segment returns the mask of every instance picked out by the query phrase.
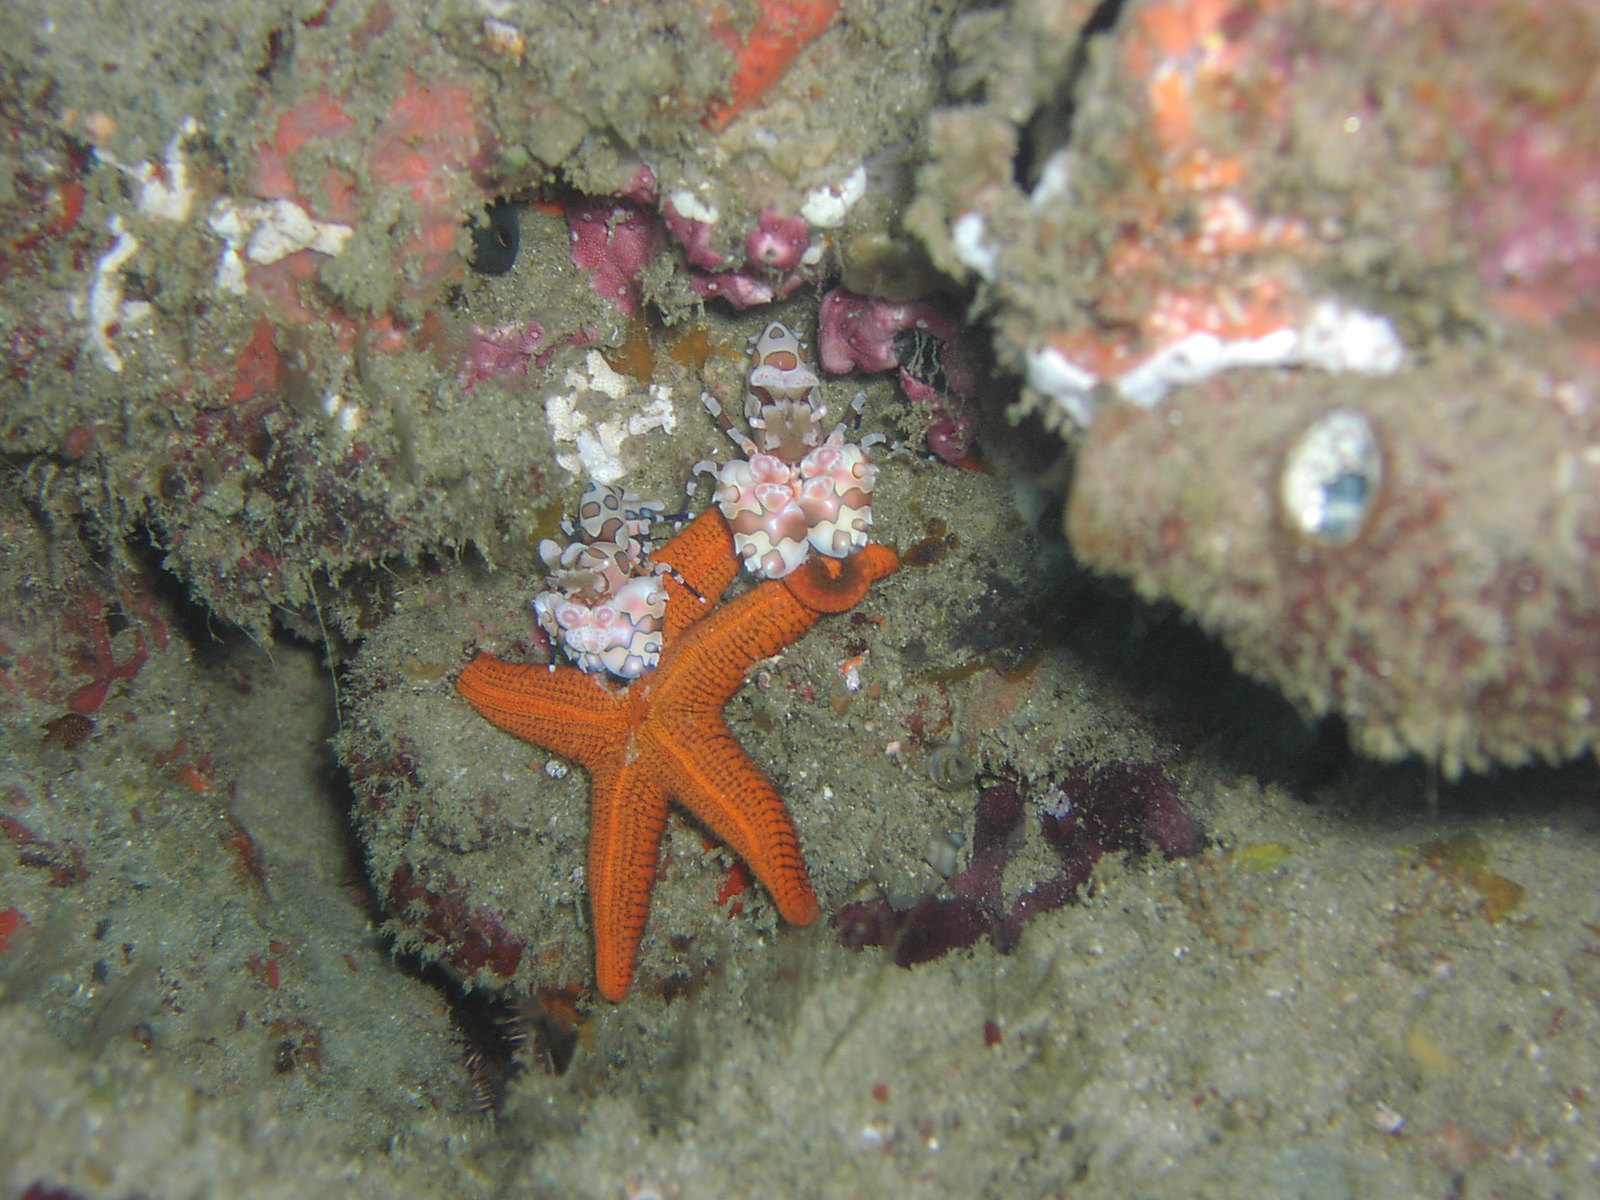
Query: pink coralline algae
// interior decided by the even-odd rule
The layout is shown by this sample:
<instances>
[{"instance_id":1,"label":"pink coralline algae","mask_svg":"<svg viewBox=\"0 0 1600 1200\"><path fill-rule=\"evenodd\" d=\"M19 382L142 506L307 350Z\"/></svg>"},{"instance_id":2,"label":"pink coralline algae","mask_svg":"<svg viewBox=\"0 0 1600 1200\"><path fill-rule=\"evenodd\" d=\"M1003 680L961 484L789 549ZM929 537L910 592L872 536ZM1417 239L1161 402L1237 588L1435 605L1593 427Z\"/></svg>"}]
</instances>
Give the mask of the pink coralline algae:
<instances>
[{"instance_id":1,"label":"pink coralline algae","mask_svg":"<svg viewBox=\"0 0 1600 1200\"><path fill-rule=\"evenodd\" d=\"M837 375L859 369L872 374L899 368L900 358L894 344L896 335L907 329L919 329L944 342L956 336L959 326L955 317L939 307L919 302L898 304L885 300L858 295L843 288L836 288L823 297L819 317L819 354L822 368Z\"/></svg>"},{"instance_id":2,"label":"pink coralline algae","mask_svg":"<svg viewBox=\"0 0 1600 1200\"><path fill-rule=\"evenodd\" d=\"M708 299L723 299L738 311L765 304L789 295L807 281L802 273L792 272L773 282L761 277L759 273L746 268L741 270L710 274L696 272L692 274L691 282L697 294Z\"/></svg>"},{"instance_id":3,"label":"pink coralline algae","mask_svg":"<svg viewBox=\"0 0 1600 1200\"><path fill-rule=\"evenodd\" d=\"M926 406L930 417L927 435L929 449L943 460L959 467L968 463L976 430L969 401L978 395L981 376L971 338L959 333L949 341L941 340L915 325L898 333L892 342L899 359L899 381L906 398Z\"/></svg>"},{"instance_id":4,"label":"pink coralline algae","mask_svg":"<svg viewBox=\"0 0 1600 1200\"><path fill-rule=\"evenodd\" d=\"M216 232L247 246L248 263L239 267L244 285L267 302L277 320L304 325L328 307L322 290L311 285L331 254L378 196L399 191L409 203L408 220L397 224L397 264L403 268L403 297L427 307L444 285L464 274L464 262L456 247L464 216L488 199L489 139L479 123L477 100L468 85L447 80L422 81L409 76L375 129L362 127L343 99L323 91L277 113L271 137L256 151L248 188L254 199L271 202L268 206L219 199L211 226ZM291 244L270 249L259 233L249 238L253 221L277 222L278 241ZM366 143L361 167L351 167L348 147L353 139Z\"/></svg>"},{"instance_id":5,"label":"pink coralline algae","mask_svg":"<svg viewBox=\"0 0 1600 1200\"><path fill-rule=\"evenodd\" d=\"M297 184L290 161L306 147L317 150L331 147L336 141L349 136L355 124L342 101L323 92L280 113L274 127L273 137L257 153L251 190L262 199L295 201L318 219L349 223L356 218L355 181L347 171L330 161L323 168L319 187L304 193Z\"/></svg>"},{"instance_id":6,"label":"pink coralline algae","mask_svg":"<svg viewBox=\"0 0 1600 1200\"><path fill-rule=\"evenodd\" d=\"M685 216L670 197L662 203L661 214L667 228L683 249L691 265L706 271L720 271L729 265L729 257L712 249L714 227L711 223Z\"/></svg>"},{"instance_id":7,"label":"pink coralline algae","mask_svg":"<svg viewBox=\"0 0 1600 1200\"><path fill-rule=\"evenodd\" d=\"M661 207L667 229L683 248L691 266L690 279L696 293L705 298L722 299L738 310L768 303L789 295L809 279L801 263L809 243L809 227L803 217L787 216L774 209L764 208L745 241L746 262L735 267L735 260L712 247L714 225L687 216L668 198Z\"/></svg>"},{"instance_id":8,"label":"pink coralline algae","mask_svg":"<svg viewBox=\"0 0 1600 1200\"><path fill-rule=\"evenodd\" d=\"M638 275L661 248L663 227L680 245L690 264L688 274L692 286L701 297L722 299L741 310L787 296L807 280L797 267L808 241L804 219L788 218L764 209L760 222L747 239L751 259L744 265L731 267L732 259L712 248L713 225L684 216L669 198L662 203L659 215L635 199L619 199L569 203L565 214L573 237L572 260L578 267L594 271L591 284L596 293L614 301L626 316L638 313L642 300ZM635 176L626 195L652 196L654 177Z\"/></svg>"},{"instance_id":9,"label":"pink coralline algae","mask_svg":"<svg viewBox=\"0 0 1600 1200\"><path fill-rule=\"evenodd\" d=\"M1103 854L1121 852L1141 855L1159 851L1167 860L1196 853L1202 845L1201 828L1165 771L1152 763L1118 763L1096 768L1076 768L1037 805L1040 835L1058 858L1061 869L1007 901L1003 884L1007 865L1024 840L1023 824L1029 802L1020 779L998 776L981 789L975 808L971 856L967 866L908 908L897 913L884 898L857 902L840 909L831 923L841 944L851 947L887 947L895 964L907 968L973 945L987 934L1000 952L1013 950L1030 918L1074 902Z\"/></svg>"},{"instance_id":10,"label":"pink coralline algae","mask_svg":"<svg viewBox=\"0 0 1600 1200\"><path fill-rule=\"evenodd\" d=\"M820 313L819 349L822 366L832 373L897 371L906 398L929 407L928 446L935 455L956 466L968 462L976 429L968 407L982 383L974 352L952 313L927 303L896 303L836 288L823 298Z\"/></svg>"},{"instance_id":11,"label":"pink coralline algae","mask_svg":"<svg viewBox=\"0 0 1600 1200\"><path fill-rule=\"evenodd\" d=\"M1475 114L1466 127L1482 152L1463 164L1470 183L1477 185L1465 201L1468 217L1480 243L1480 271L1506 312L1536 323L1567 321L1575 327L1593 315L1600 286L1600 182L1596 178L1592 134L1583 124L1584 105L1574 97L1574 106L1555 115L1543 114L1506 129L1504 112Z\"/></svg>"},{"instance_id":12,"label":"pink coralline algae","mask_svg":"<svg viewBox=\"0 0 1600 1200\"><path fill-rule=\"evenodd\" d=\"M544 328L536 321L525 325L509 324L487 332L475 326L459 367L458 378L465 393L471 395L479 383L526 373L539 351L545 334Z\"/></svg>"},{"instance_id":13,"label":"pink coralline algae","mask_svg":"<svg viewBox=\"0 0 1600 1200\"><path fill-rule=\"evenodd\" d=\"M653 171L648 164L640 163L634 170L627 183L616 193L617 198L652 207L656 205L659 193L658 181Z\"/></svg>"},{"instance_id":14,"label":"pink coralline algae","mask_svg":"<svg viewBox=\"0 0 1600 1200\"><path fill-rule=\"evenodd\" d=\"M654 256L659 246L659 222L654 214L636 204L625 201L586 201L566 205L565 214L573 243L571 255L574 266L592 271L591 286L595 293L614 302L625 315L632 316L639 312L642 302L639 274Z\"/></svg>"},{"instance_id":15,"label":"pink coralline algae","mask_svg":"<svg viewBox=\"0 0 1600 1200\"><path fill-rule=\"evenodd\" d=\"M688 263L687 277L696 293L705 299L722 299L739 311L785 297L811 279L802 260L810 244L807 221L767 207L745 239L745 262L713 246L715 224L685 215L669 196L654 210L658 184L649 166L640 165L623 190L608 199L575 198L564 207L573 242L572 260L576 266L594 272L590 284L596 293L615 302L626 316L636 315L642 303L639 274L666 244L666 234L679 244Z\"/></svg>"},{"instance_id":16,"label":"pink coralline algae","mask_svg":"<svg viewBox=\"0 0 1600 1200\"><path fill-rule=\"evenodd\" d=\"M714 273L691 272L691 284L697 295L707 299L721 299L737 310L768 304L781 296L771 283L744 270Z\"/></svg>"},{"instance_id":17,"label":"pink coralline algae","mask_svg":"<svg viewBox=\"0 0 1600 1200\"><path fill-rule=\"evenodd\" d=\"M799 267L803 255L809 244L809 226L803 217L787 216L772 208L761 209L758 226L751 231L746 240L747 263L787 272Z\"/></svg>"},{"instance_id":18,"label":"pink coralline algae","mask_svg":"<svg viewBox=\"0 0 1600 1200\"><path fill-rule=\"evenodd\" d=\"M447 81L418 82L409 77L403 91L397 96L371 142L370 179L382 188L405 188L415 206L414 232L401 251L412 262L411 290L421 298L431 297L442 284L460 276L465 268L455 246L463 215L452 192L453 181L467 179L473 186L473 209L490 195L485 171L491 155L487 137L479 128L473 92L465 85Z\"/></svg>"}]
</instances>

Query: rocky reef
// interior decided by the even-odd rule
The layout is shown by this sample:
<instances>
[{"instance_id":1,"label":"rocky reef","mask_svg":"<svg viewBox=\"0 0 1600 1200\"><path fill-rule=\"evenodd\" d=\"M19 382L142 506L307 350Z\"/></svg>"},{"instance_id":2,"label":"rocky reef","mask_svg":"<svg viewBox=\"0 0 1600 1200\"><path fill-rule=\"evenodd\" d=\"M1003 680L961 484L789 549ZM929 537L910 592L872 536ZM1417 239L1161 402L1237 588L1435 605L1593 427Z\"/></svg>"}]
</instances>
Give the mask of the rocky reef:
<instances>
[{"instance_id":1,"label":"rocky reef","mask_svg":"<svg viewBox=\"0 0 1600 1200\"><path fill-rule=\"evenodd\" d=\"M305 1176L366 1193L589 1195L814 1194L1145 1192L1311 1194L1333 1177L1375 1194L1510 1195L1533 1160L1576 1195L1600 1152L1585 1117L1599 1060L1589 858L1600 680L1600 19L1583 0L889 0L688 0L581 6L538 0L314 0L68 4L23 0L0 9L0 1074L0 1195L306 1194ZM811 586L871 545L900 569L699 694L780 800L815 898L791 921L727 842L655 804L635 976L596 991L587 773L478 719L455 685L477 651L535 674L565 658L643 696L692 602ZM713 566L659 547L719 508L733 553ZM1415 814L1438 781L1466 816L1443 832ZM763 1122L781 1110L805 1133L775 1153Z\"/></svg>"},{"instance_id":2,"label":"rocky reef","mask_svg":"<svg viewBox=\"0 0 1600 1200\"><path fill-rule=\"evenodd\" d=\"M609 482L687 449L669 437L714 381L694 379L714 350L702 331L669 357L702 307L766 305L822 280L852 237L890 227L910 188L910 140L936 96L935 52L949 19L915 5L868 6L842 20L837 2L812 0L734 16L690 4L565 17L541 4L488 17L476 6L345 5L282 15L252 8L230 37L253 64L248 85L208 81L208 48L180 7L141 13L136 35L108 48L92 24L15 15L15 70L0 101L15 167L4 199L7 360L0 451L61 462L41 500L56 519L86 518L113 549L135 528L156 542L166 566L219 617L267 639L274 624L364 630L394 568L468 547L507 567L524 564L569 469ZM627 62L627 71L591 71L578 62ZM598 345L622 371L590 366Z\"/></svg>"},{"instance_id":3,"label":"rocky reef","mask_svg":"<svg viewBox=\"0 0 1600 1200\"><path fill-rule=\"evenodd\" d=\"M360 634L381 608L395 569L468 548L501 565L530 566L528 529L548 533L568 473L668 487L700 392L727 397L737 358L690 332L697 315L798 304L831 371L898 371L901 432L955 465L969 460L983 411L1004 405L1011 371L1029 407L1065 429L1083 470L1068 532L1081 558L1187 607L1255 673L1313 714L1339 712L1371 754L1418 755L1449 770L1581 753L1595 741L1591 670L1568 653L1592 629L1592 589L1572 561L1592 550L1593 293L1600 260L1588 95L1596 23L1583 4L1204 3L1011 4L965 15L908 4L858 11L815 0L711 18L687 2L657 14L679 33L664 40L643 13L617 13L593 28L573 16L348 6L278 18L255 12L236 37L255 56L252 81L215 104L203 72L174 63L185 18L161 11L109 52L72 22L18 24L19 68L2 101L17 164L6 204L7 415L0 446L17 461L51 464L39 500L54 519L83 518L117 557L130 530L155 541L167 568L219 617L269 638L274 622ZM1474 569L1405 582L1303 538L1258 459L1285 456L1279 409L1313 421L1312 394L1366 414L1387 468L1366 481L1374 517L1430 490L1451 526L1414 534L1446 557L1453 529L1475 544ZM1114 471L1124 493L1102 497L1119 405L1185 421L1181 441L1245 507L1277 509L1278 558L1237 541L1215 504L1151 496L1145 471ZM1447 406L1425 425L1411 419L1463 376L1475 383L1460 405L1504 407L1527 436L1462 440ZM1317 559L1325 585L1265 604L1256 589L1286 554ZM1484 594L1517 578L1543 598L1513 609ZM628 71L574 73L575 43ZM1370 381L1369 402L1324 388L1328 374ZM1548 684L1536 718L1495 714ZM1466 643L1424 618L1461 610ZM1404 464L1422 455L1457 463L1417 477ZM1528 457L1540 440L1572 443L1558 457ZM68 74L99 53L94 79Z\"/></svg>"},{"instance_id":4,"label":"rocky reef","mask_svg":"<svg viewBox=\"0 0 1600 1200\"><path fill-rule=\"evenodd\" d=\"M1131 576L1142 592L1173 598L1223 637L1241 668L1274 683L1314 712L1343 713L1363 748L1382 757L1421 753L1450 772L1541 756L1555 762L1591 749L1597 720L1591 699L1600 685L1600 641L1596 641L1600 499L1592 460L1600 413L1571 408L1546 391L1551 377L1532 367L1480 354L1442 351L1399 377L1371 380L1318 374L1214 377L1149 409L1127 404L1107 412L1087 431L1067 520L1074 547L1091 561Z\"/></svg>"},{"instance_id":5,"label":"rocky reef","mask_svg":"<svg viewBox=\"0 0 1600 1200\"><path fill-rule=\"evenodd\" d=\"M941 267L976 280L1002 362L1026 378L1025 402L1063 425L1077 448L1067 531L1083 561L1131 578L1142 594L1176 601L1224 640L1240 666L1315 714L1340 713L1365 751L1384 757L1417 755L1447 771L1578 755L1596 744L1597 403L1594 279L1600 266L1592 60L1600 25L1584 4L1165 3L1013 7L965 16L952 35L972 103L932 115L932 155L908 219ZM1092 32L1066 56L1057 27L1067 19Z\"/></svg>"}]
</instances>

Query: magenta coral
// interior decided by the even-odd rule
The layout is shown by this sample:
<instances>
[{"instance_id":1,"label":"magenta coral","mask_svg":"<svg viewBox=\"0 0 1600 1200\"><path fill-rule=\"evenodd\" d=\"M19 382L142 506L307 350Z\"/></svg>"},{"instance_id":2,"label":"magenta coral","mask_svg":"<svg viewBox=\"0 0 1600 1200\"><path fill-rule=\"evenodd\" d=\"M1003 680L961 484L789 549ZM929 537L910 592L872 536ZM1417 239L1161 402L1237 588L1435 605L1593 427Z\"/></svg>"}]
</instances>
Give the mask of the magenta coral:
<instances>
[{"instance_id":1,"label":"magenta coral","mask_svg":"<svg viewBox=\"0 0 1600 1200\"><path fill-rule=\"evenodd\" d=\"M661 205L661 214L668 230L683 248L689 261L693 266L712 272L720 271L727 267L730 261L728 256L713 249L711 245L713 226L709 223L684 215L669 196Z\"/></svg>"},{"instance_id":2,"label":"magenta coral","mask_svg":"<svg viewBox=\"0 0 1600 1200\"><path fill-rule=\"evenodd\" d=\"M931 418L927 434L928 448L938 457L953 465L962 465L968 461L976 432L975 423L959 396L943 394L933 386L914 377L902 368L900 374L901 387L908 399L928 406Z\"/></svg>"},{"instance_id":3,"label":"magenta coral","mask_svg":"<svg viewBox=\"0 0 1600 1200\"><path fill-rule=\"evenodd\" d=\"M653 207L657 204L659 191L657 178L648 164L640 163L631 175L627 184L616 193L616 198Z\"/></svg>"},{"instance_id":4,"label":"magenta coral","mask_svg":"<svg viewBox=\"0 0 1600 1200\"><path fill-rule=\"evenodd\" d=\"M791 271L800 265L802 257L809 244L809 228L805 218L798 216L787 216L772 208L762 208L756 228L746 238L746 261L780 271Z\"/></svg>"},{"instance_id":5,"label":"magenta coral","mask_svg":"<svg viewBox=\"0 0 1600 1200\"><path fill-rule=\"evenodd\" d=\"M839 287L823 297L820 314L819 348L822 365L833 374L857 369L870 372L898 369L901 386L908 399L929 407L928 446L933 453L953 465L967 464L977 429L967 407L981 386L982 373L955 317L944 309L925 303L898 303L859 295Z\"/></svg>"},{"instance_id":6,"label":"magenta coral","mask_svg":"<svg viewBox=\"0 0 1600 1200\"><path fill-rule=\"evenodd\" d=\"M746 262L736 266L733 258L712 248L713 224L684 215L669 197L660 208L667 229L683 248L692 269L690 275L693 288L700 297L722 299L738 310L769 303L790 294L808 280L801 261L809 244L809 226L803 217L786 215L773 208L764 208L745 241Z\"/></svg>"},{"instance_id":7,"label":"magenta coral","mask_svg":"<svg viewBox=\"0 0 1600 1200\"><path fill-rule=\"evenodd\" d=\"M479 383L525 373L538 353L546 331L537 321L526 325L508 324L491 331L474 328L458 372L458 378L465 393L472 394Z\"/></svg>"},{"instance_id":8,"label":"magenta coral","mask_svg":"<svg viewBox=\"0 0 1600 1200\"><path fill-rule=\"evenodd\" d=\"M901 361L893 343L896 335L907 329L919 329L944 342L954 337L960 327L955 317L944 309L921 302L898 304L836 288L824 297L820 307L819 354L823 368L838 375L857 369L872 373L896 369Z\"/></svg>"},{"instance_id":9,"label":"magenta coral","mask_svg":"<svg viewBox=\"0 0 1600 1200\"><path fill-rule=\"evenodd\" d=\"M774 283L747 269L717 273L691 272L691 284L698 295L708 299L717 298L725 300L734 308L741 311L754 306L766 304L790 294L806 280L797 273L792 273Z\"/></svg>"},{"instance_id":10,"label":"magenta coral","mask_svg":"<svg viewBox=\"0 0 1600 1200\"><path fill-rule=\"evenodd\" d=\"M641 309L642 297L639 275L645 265L655 254L658 242L659 224L654 214L630 202L575 202L566 206L565 215L573 243L571 257L575 266L592 271L591 288L599 295L614 302L625 315L633 316Z\"/></svg>"}]
</instances>

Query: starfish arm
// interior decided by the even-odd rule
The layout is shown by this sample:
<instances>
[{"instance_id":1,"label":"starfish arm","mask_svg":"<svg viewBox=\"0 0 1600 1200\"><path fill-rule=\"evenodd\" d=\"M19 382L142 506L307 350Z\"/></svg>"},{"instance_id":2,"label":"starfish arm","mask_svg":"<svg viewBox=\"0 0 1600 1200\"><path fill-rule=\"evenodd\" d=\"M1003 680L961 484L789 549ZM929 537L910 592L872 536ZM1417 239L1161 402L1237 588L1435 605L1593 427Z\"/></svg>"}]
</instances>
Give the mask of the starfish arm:
<instances>
[{"instance_id":1,"label":"starfish arm","mask_svg":"<svg viewBox=\"0 0 1600 1200\"><path fill-rule=\"evenodd\" d=\"M700 514L652 556L654 561L667 564L676 574L666 575L668 602L664 625L664 637L669 641L685 628L711 612L741 568L734 550L731 530L719 510L713 507Z\"/></svg>"},{"instance_id":2,"label":"starfish arm","mask_svg":"<svg viewBox=\"0 0 1600 1200\"><path fill-rule=\"evenodd\" d=\"M808 631L822 615L798 601L781 581L768 581L730 602L682 632L668 647L652 686L652 706L658 711L718 712L742 684L747 668L781 651Z\"/></svg>"},{"instance_id":3,"label":"starfish arm","mask_svg":"<svg viewBox=\"0 0 1600 1200\"><path fill-rule=\"evenodd\" d=\"M899 556L889 547L873 543L844 558L816 557L804 563L782 581L801 604L820 613L833 614L847 611L862 600L872 584L895 572L900 566Z\"/></svg>"},{"instance_id":4,"label":"starfish arm","mask_svg":"<svg viewBox=\"0 0 1600 1200\"><path fill-rule=\"evenodd\" d=\"M863 598L872 584L890 574L900 565L896 554L882 545L871 545L844 560L827 558L809 561L787 578L765 582L682 630L669 642L655 679L653 706L670 711L685 707L695 712L719 711L741 684L747 668L775 654L803 636L823 615L847 611Z\"/></svg>"},{"instance_id":5,"label":"starfish arm","mask_svg":"<svg viewBox=\"0 0 1600 1200\"><path fill-rule=\"evenodd\" d=\"M698 724L691 740L679 737L655 738L652 749L668 791L744 861L775 900L781 917L795 925L808 925L821 913L804 864L798 833L778 793L720 720Z\"/></svg>"},{"instance_id":6,"label":"starfish arm","mask_svg":"<svg viewBox=\"0 0 1600 1200\"><path fill-rule=\"evenodd\" d=\"M568 666L551 669L542 665L504 663L488 653L481 653L462 670L455 687L475 710L496 726L545 749L578 762L594 771L614 755L627 721L626 699L610 692L593 677Z\"/></svg>"},{"instance_id":7,"label":"starfish arm","mask_svg":"<svg viewBox=\"0 0 1600 1200\"><path fill-rule=\"evenodd\" d=\"M668 792L641 760L592 771L591 826L587 880L593 919L597 987L603 996L616 1003L624 998L631 983L655 883L659 845L668 814Z\"/></svg>"}]
</instances>

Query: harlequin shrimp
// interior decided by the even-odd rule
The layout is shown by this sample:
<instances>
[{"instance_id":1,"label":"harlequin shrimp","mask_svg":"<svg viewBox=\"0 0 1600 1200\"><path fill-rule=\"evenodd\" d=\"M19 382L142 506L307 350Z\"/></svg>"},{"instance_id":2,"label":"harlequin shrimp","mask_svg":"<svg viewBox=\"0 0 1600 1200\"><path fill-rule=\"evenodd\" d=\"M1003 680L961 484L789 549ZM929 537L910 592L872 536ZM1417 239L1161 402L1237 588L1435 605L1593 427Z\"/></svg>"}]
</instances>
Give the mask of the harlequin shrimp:
<instances>
[{"instance_id":1,"label":"harlequin shrimp","mask_svg":"<svg viewBox=\"0 0 1600 1200\"><path fill-rule=\"evenodd\" d=\"M538 593L532 604L537 621L555 645L559 645L582 671L605 672L630 680L657 666L662 648L661 631L667 597L661 569L647 563L648 529L665 507L658 502L644 501L620 488L589 483L583 492L577 523L563 526L568 535L577 539L564 546L548 538L540 543L539 554L549 570L551 587Z\"/></svg>"},{"instance_id":2,"label":"harlequin shrimp","mask_svg":"<svg viewBox=\"0 0 1600 1200\"><path fill-rule=\"evenodd\" d=\"M763 578L782 578L796 569L811 550L828 557L847 557L867 544L876 471L862 444L846 442L843 421L824 438L822 429L827 410L821 399L818 375L805 358L805 347L798 333L780 322L771 322L754 342L755 364L749 375L744 414L755 439L734 428L711 397L704 400L745 456L718 467L708 460L696 466L717 476L714 499L733 531L735 548L749 571ZM858 397L857 413L865 397Z\"/></svg>"}]
</instances>

